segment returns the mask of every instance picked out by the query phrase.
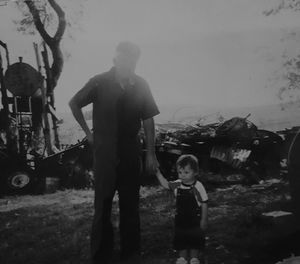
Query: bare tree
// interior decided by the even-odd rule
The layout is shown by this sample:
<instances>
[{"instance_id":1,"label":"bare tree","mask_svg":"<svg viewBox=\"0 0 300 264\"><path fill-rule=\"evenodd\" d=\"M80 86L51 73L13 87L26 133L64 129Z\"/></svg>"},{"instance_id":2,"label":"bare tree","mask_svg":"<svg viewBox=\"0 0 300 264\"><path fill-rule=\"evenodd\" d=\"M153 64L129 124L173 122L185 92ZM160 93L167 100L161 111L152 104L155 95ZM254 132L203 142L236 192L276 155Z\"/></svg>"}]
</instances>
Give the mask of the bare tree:
<instances>
[{"instance_id":1,"label":"bare tree","mask_svg":"<svg viewBox=\"0 0 300 264\"><path fill-rule=\"evenodd\" d=\"M84 6L84 1L74 0L65 1L61 4L57 4L57 0L26 0L24 1L16 1L17 8L22 12L22 18L19 20L14 20L14 22L17 26L17 30L25 34L30 34L34 35L37 31L51 51L52 55L52 63L50 69L52 88L53 90L55 88L63 70L64 62L64 54L68 53L61 50L61 41L65 33L69 38L73 38L73 35L69 29L79 25L78 21L79 21L83 14ZM68 17L68 21L66 18L65 9L69 10Z\"/></svg>"},{"instance_id":2,"label":"bare tree","mask_svg":"<svg viewBox=\"0 0 300 264\"><path fill-rule=\"evenodd\" d=\"M39 13L39 11L36 7L33 0L26 0L25 2L29 9L32 15L35 26L37 30L45 42L49 47L52 53L53 58L53 62L50 69L51 73L52 89L55 87L60 76L63 68L64 61L62 52L60 48L60 42L65 31L66 23L65 14L61 7L57 4L55 0L47 0L53 9L56 13L58 18L58 24L57 29L53 37L50 36L45 29L44 25L41 20Z\"/></svg>"}]
</instances>

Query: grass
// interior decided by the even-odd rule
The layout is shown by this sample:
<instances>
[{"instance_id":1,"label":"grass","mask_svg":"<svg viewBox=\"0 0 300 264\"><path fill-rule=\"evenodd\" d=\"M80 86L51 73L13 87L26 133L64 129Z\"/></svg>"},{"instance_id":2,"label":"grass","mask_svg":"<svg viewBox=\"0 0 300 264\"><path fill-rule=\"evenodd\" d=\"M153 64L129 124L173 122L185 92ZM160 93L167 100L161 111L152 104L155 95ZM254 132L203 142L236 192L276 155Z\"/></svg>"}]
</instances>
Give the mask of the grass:
<instances>
[{"instance_id":1,"label":"grass","mask_svg":"<svg viewBox=\"0 0 300 264\"><path fill-rule=\"evenodd\" d=\"M93 212L93 190L67 190L55 193L38 196L6 197L0 200L0 264L40 264L55 263L59 264L72 263L78 263L82 264L89 263L89 235ZM207 234L207 256L209 263L216 264L226 263L231 264L251 263L252 254L265 254L258 249L269 243L274 237L272 226L262 220L261 213L272 210L287 209L288 205L288 188L286 183L282 182L259 189L238 185L218 190L209 190L209 228ZM173 223L174 203L172 195L159 187L142 187L141 192L141 212L143 264L156 263L174 263L176 256L171 247ZM117 202L115 198L112 217L115 228L118 226L118 215ZM116 231L116 250L118 250L118 235ZM254 263L261 263L256 259Z\"/></svg>"}]
</instances>

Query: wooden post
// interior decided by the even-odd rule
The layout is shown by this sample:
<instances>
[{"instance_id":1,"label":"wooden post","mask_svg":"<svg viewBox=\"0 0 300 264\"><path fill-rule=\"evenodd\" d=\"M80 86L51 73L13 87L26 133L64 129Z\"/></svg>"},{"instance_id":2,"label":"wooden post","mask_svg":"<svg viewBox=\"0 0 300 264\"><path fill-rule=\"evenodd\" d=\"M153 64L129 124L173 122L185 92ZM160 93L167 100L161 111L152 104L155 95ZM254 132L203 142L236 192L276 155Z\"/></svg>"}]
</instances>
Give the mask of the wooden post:
<instances>
[{"instance_id":1,"label":"wooden post","mask_svg":"<svg viewBox=\"0 0 300 264\"><path fill-rule=\"evenodd\" d=\"M0 40L0 46L1 46L5 49L6 55L7 69L9 67L10 63L9 56L9 52L7 46L8 45Z\"/></svg>"},{"instance_id":2,"label":"wooden post","mask_svg":"<svg viewBox=\"0 0 300 264\"><path fill-rule=\"evenodd\" d=\"M53 153L52 148L51 138L50 131L50 126L48 116L47 97L46 93L46 89L44 83L45 83L44 76L43 79L41 90L42 95L43 113L44 128L43 133L44 133L46 149L48 154L52 154ZM39 73L41 73L41 65L38 47L39 46L35 43L33 43L34 49L36 56L37 65Z\"/></svg>"},{"instance_id":3,"label":"wooden post","mask_svg":"<svg viewBox=\"0 0 300 264\"><path fill-rule=\"evenodd\" d=\"M47 78L47 98L49 98L49 103L55 111L55 103L53 87L53 83L52 76L49 64L49 60L47 48L45 42L43 44L44 49L42 53L44 64L45 69ZM52 116L52 120L54 136L54 143L57 148L60 149L60 145L58 131L58 127L56 117L55 119L54 115L50 115Z\"/></svg>"}]
</instances>

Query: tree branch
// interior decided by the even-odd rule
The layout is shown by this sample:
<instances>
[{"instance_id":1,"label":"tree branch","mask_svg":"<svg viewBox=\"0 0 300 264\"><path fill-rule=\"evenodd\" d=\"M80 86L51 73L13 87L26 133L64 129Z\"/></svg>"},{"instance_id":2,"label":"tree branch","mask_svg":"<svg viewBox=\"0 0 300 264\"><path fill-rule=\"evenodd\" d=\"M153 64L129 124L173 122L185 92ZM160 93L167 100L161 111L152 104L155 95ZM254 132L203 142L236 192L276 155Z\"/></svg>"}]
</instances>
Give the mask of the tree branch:
<instances>
[{"instance_id":1,"label":"tree branch","mask_svg":"<svg viewBox=\"0 0 300 264\"><path fill-rule=\"evenodd\" d=\"M58 28L53 38L47 32L41 20L40 15L40 10L38 10L34 3L34 0L25 0L24 2L26 3L33 18L34 23L37 30L43 39L50 49L52 53L53 61L50 70L50 76L46 76L50 79L51 85L51 89L55 88L62 71L64 62L62 53L60 47L60 42L65 31L66 27L66 23L65 14L63 10L56 2L56 0L48 0L48 2L55 12L58 18Z\"/></svg>"},{"instance_id":2,"label":"tree branch","mask_svg":"<svg viewBox=\"0 0 300 264\"><path fill-rule=\"evenodd\" d=\"M58 42L54 44L56 45L49 46L52 53L53 61L51 67L52 85L52 89L56 88L57 82L62 72L63 67L64 63L63 55L61 50L59 46L59 42Z\"/></svg>"},{"instance_id":3,"label":"tree branch","mask_svg":"<svg viewBox=\"0 0 300 264\"><path fill-rule=\"evenodd\" d=\"M50 70L51 71L50 76L48 76L51 80L51 89L55 88L62 71L64 62L62 53L60 47L60 42L65 31L66 27L66 23L65 14L63 10L56 2L56 0L48 0L48 2L55 12L58 18L58 28L53 38L47 33L39 15L39 11L36 7L33 0L25 0L25 2L28 7L30 12L33 17L34 23L37 30L40 34L43 39L50 49L52 53L53 61Z\"/></svg>"},{"instance_id":4,"label":"tree branch","mask_svg":"<svg viewBox=\"0 0 300 264\"><path fill-rule=\"evenodd\" d=\"M56 0L48 0L49 3L56 13L58 17L58 27L53 39L54 41L53 45L47 45L50 47L52 54L53 58L53 62L51 66L52 84L52 88L56 87L57 83L58 80L61 74L63 67L64 64L63 55L60 48L60 42L65 31L66 27L66 23L65 14L63 10L56 2Z\"/></svg>"},{"instance_id":5,"label":"tree branch","mask_svg":"<svg viewBox=\"0 0 300 264\"><path fill-rule=\"evenodd\" d=\"M24 1L27 6L28 6L29 10L33 17L34 23L37 29L41 36L44 40L49 46L52 45L53 41L52 37L47 33L41 20L39 15L39 11L36 7L33 1L34 0L26 0Z\"/></svg>"},{"instance_id":6,"label":"tree branch","mask_svg":"<svg viewBox=\"0 0 300 264\"><path fill-rule=\"evenodd\" d=\"M62 8L57 4L55 0L48 0L49 3L56 13L58 17L59 22L58 23L58 27L56 32L54 36L54 40L57 42L59 42L61 39L65 31L66 27L66 23L65 14Z\"/></svg>"}]
</instances>

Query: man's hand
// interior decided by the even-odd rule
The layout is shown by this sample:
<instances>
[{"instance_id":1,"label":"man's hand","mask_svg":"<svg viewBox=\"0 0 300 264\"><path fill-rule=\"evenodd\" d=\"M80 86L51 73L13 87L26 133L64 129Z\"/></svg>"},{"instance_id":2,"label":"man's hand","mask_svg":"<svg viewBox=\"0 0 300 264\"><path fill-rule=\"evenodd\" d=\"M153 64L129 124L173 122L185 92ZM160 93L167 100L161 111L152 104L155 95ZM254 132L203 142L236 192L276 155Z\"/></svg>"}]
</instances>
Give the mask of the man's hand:
<instances>
[{"instance_id":1,"label":"man's hand","mask_svg":"<svg viewBox=\"0 0 300 264\"><path fill-rule=\"evenodd\" d=\"M92 147L94 142L93 138L93 134L90 132L88 133L87 133L86 137L89 145Z\"/></svg>"},{"instance_id":2,"label":"man's hand","mask_svg":"<svg viewBox=\"0 0 300 264\"><path fill-rule=\"evenodd\" d=\"M149 175L154 175L156 173L157 169L159 166L155 153L149 152L147 152L146 157L145 166L146 164L146 173Z\"/></svg>"},{"instance_id":3,"label":"man's hand","mask_svg":"<svg viewBox=\"0 0 300 264\"><path fill-rule=\"evenodd\" d=\"M69 105L74 116L74 117L83 130L85 132L88 143L91 146L93 146L93 135L84 118L80 104L78 101L80 100L80 94L77 93L74 97L70 100Z\"/></svg>"},{"instance_id":4,"label":"man's hand","mask_svg":"<svg viewBox=\"0 0 300 264\"><path fill-rule=\"evenodd\" d=\"M202 219L200 223L200 226L203 231L206 231L207 227L207 220L203 219Z\"/></svg>"},{"instance_id":5,"label":"man's hand","mask_svg":"<svg viewBox=\"0 0 300 264\"><path fill-rule=\"evenodd\" d=\"M154 120L153 118L149 118L143 121L143 125L145 133L146 151L146 162L145 160L146 173L149 175L155 175L157 169L159 164L158 163L155 153L155 133Z\"/></svg>"}]
</instances>

